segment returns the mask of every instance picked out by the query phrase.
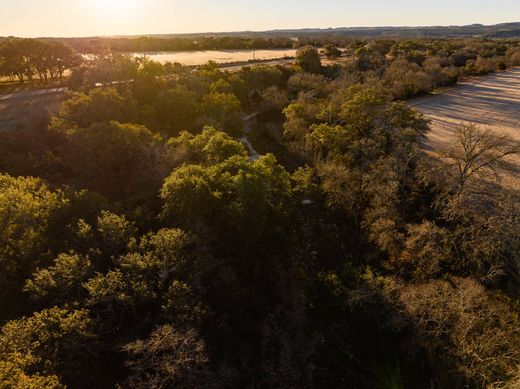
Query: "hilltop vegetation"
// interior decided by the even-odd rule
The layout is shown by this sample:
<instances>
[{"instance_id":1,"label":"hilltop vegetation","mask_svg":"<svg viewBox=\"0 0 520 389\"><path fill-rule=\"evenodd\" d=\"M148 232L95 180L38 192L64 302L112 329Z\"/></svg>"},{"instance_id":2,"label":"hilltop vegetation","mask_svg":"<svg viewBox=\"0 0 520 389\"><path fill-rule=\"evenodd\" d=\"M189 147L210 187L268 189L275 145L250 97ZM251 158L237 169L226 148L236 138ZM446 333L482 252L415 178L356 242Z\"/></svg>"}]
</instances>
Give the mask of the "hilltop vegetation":
<instances>
[{"instance_id":1,"label":"hilltop vegetation","mask_svg":"<svg viewBox=\"0 0 520 389\"><path fill-rule=\"evenodd\" d=\"M72 68L69 93L58 114L47 123L19 131L0 133L0 387L12 388L262 388L517 388L520 382L519 263L520 193L500 187L500 175L508 170L507 157L520 154L520 145L506 136L469 127L460 127L450 149L436 159L420 150L429 124L402 100L454 83L461 77L484 74L520 64L520 45L516 40L354 40L347 46L347 62L323 67L317 49L307 46L299 50L295 66L246 67L236 73L223 72L212 62L195 70L175 64L164 65L108 52ZM262 156L254 158L240 139L246 137Z\"/></svg>"}]
</instances>

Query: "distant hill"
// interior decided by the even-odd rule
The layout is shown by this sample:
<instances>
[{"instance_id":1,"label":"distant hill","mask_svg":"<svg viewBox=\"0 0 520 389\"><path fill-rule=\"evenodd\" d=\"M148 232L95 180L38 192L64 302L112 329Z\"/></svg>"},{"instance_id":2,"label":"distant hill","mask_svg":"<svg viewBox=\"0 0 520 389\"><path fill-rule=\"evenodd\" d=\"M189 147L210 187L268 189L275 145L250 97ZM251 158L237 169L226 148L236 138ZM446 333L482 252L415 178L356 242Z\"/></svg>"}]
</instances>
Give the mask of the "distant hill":
<instances>
[{"instance_id":1,"label":"distant hill","mask_svg":"<svg viewBox=\"0 0 520 389\"><path fill-rule=\"evenodd\" d=\"M320 46L330 43L344 45L354 38L410 38L462 38L477 37L493 39L504 38L520 38L520 22L491 25L474 24L463 26L434 26L400 27L387 26L379 27L350 27L319 29L315 28L297 29L281 29L266 31L211 32L203 33L181 34L159 34L124 36L114 36L71 38L38 38L45 41L58 41L71 47L76 51L82 53L98 53L108 49L117 52L144 52L206 50L260 49L284 49L309 44ZM0 43L5 39L0 37Z\"/></svg>"},{"instance_id":2,"label":"distant hill","mask_svg":"<svg viewBox=\"0 0 520 389\"><path fill-rule=\"evenodd\" d=\"M216 36L263 37L265 38L279 36L295 38L303 36L310 36L329 35L353 37L429 37L433 38L438 37L473 37L477 36L482 37L499 38L506 37L511 38L520 37L520 22L514 22L512 23L504 23L493 25L474 24L461 26L427 26L407 27L393 26L371 27L346 27L322 29L318 28L292 29L279 29L264 31L251 31L192 33L193 34L153 34L144 36L160 38L190 38L206 36ZM116 36L121 38L129 36Z\"/></svg>"}]
</instances>

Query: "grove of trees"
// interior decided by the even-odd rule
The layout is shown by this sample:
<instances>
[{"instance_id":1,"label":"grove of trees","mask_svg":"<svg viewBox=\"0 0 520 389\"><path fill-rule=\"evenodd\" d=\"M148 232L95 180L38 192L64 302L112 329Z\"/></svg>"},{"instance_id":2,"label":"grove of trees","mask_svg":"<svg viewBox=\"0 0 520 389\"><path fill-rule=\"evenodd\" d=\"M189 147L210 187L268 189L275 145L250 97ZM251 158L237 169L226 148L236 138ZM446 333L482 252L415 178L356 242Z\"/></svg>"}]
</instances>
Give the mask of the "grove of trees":
<instances>
[{"instance_id":1,"label":"grove of trees","mask_svg":"<svg viewBox=\"0 0 520 389\"><path fill-rule=\"evenodd\" d=\"M10 38L0 42L0 77L6 77L11 81L17 80L21 83L27 81L31 82L37 75L41 81L62 79L66 70L70 69L77 66L81 63L81 57L75 54L71 48L63 44L55 42L44 42L34 39L24 39Z\"/></svg>"}]
</instances>

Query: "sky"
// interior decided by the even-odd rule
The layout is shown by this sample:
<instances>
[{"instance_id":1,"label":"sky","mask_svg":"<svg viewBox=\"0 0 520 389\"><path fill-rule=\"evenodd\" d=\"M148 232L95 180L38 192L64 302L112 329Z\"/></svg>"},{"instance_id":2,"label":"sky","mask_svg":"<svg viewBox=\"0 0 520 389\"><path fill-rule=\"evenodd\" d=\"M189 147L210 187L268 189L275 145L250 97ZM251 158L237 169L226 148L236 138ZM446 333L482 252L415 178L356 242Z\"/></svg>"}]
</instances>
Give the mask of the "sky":
<instances>
[{"instance_id":1,"label":"sky","mask_svg":"<svg viewBox=\"0 0 520 389\"><path fill-rule=\"evenodd\" d=\"M0 0L0 36L42 37L46 36L60 37L156 34L202 32L259 31L272 29L315 28L369 26L414 26L437 25L459 25L476 23L489 24L520 21L520 0L285 0L69 0Z\"/></svg>"}]
</instances>

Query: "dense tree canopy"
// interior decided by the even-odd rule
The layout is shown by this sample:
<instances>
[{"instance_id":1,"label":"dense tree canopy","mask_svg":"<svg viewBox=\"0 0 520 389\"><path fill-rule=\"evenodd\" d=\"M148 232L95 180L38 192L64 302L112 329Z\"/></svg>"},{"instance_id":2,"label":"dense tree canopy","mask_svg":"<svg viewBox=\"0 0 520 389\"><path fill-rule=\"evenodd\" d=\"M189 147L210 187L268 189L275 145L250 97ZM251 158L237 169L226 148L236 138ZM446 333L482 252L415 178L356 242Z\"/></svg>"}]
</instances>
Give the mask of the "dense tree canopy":
<instances>
[{"instance_id":1,"label":"dense tree canopy","mask_svg":"<svg viewBox=\"0 0 520 389\"><path fill-rule=\"evenodd\" d=\"M350 39L337 42L323 53L336 60L322 62L315 46L300 49L295 66L255 66L228 73L212 62L196 69L174 64L160 64L122 54L102 52L73 69L69 82L71 90L48 125L0 134L0 387L13 388L366 388L517 388L519 382L520 194L503 186L500 177L513 172L510 161L520 153L520 145L509 136L471 126L458 127L449 147L433 156L421 149L430 124L404 100L456 82L462 77L496 71L518 63L519 41L509 40L463 39ZM23 72L38 73L33 62L41 54L35 42L7 39L0 43L0 64L22 58L4 51L20 44L33 55ZM192 41L119 40L115 52L141 43L146 47L191 47ZM265 40L203 39L198 47L269 44ZM59 76L61 68L41 68L50 77ZM275 44L293 46L290 38ZM98 45L96 39L76 45Z\"/></svg>"}]
</instances>

